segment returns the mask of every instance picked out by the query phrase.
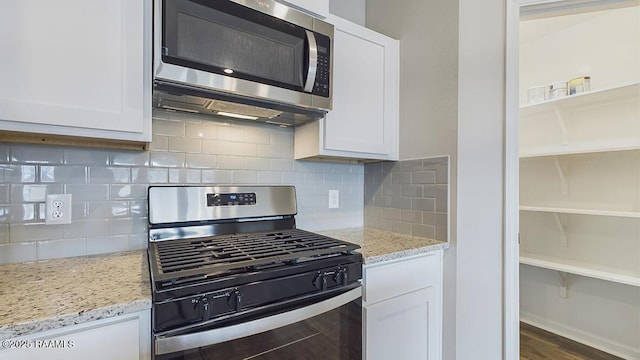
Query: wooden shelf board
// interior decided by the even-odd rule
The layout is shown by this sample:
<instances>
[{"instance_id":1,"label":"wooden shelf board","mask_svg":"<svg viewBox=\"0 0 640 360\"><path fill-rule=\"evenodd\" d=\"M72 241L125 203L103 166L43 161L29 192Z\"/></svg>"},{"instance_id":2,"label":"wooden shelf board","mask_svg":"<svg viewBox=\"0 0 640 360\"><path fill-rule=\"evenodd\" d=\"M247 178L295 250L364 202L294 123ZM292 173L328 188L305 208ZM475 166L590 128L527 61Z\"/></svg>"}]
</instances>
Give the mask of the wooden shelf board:
<instances>
[{"instance_id":1,"label":"wooden shelf board","mask_svg":"<svg viewBox=\"0 0 640 360\"><path fill-rule=\"evenodd\" d=\"M596 90L574 95L567 96L562 98L549 100L540 103L524 105L520 107L520 118L532 115L547 112L553 112L555 108L569 108L592 105L596 103L611 101L616 101L622 98L631 97L639 98L640 93L640 82L611 88Z\"/></svg>"},{"instance_id":2,"label":"wooden shelf board","mask_svg":"<svg viewBox=\"0 0 640 360\"><path fill-rule=\"evenodd\" d=\"M563 259L522 252L520 253L520 263L532 266L574 274L592 278L598 279L634 286L640 287L640 274L627 271L595 264L591 264L567 259Z\"/></svg>"},{"instance_id":3,"label":"wooden shelf board","mask_svg":"<svg viewBox=\"0 0 640 360\"><path fill-rule=\"evenodd\" d=\"M553 207L531 206L520 206L520 211L546 212L555 213L561 213L583 215L610 216L617 217L640 218L640 212L617 211L605 210L585 209L565 208Z\"/></svg>"}]
</instances>

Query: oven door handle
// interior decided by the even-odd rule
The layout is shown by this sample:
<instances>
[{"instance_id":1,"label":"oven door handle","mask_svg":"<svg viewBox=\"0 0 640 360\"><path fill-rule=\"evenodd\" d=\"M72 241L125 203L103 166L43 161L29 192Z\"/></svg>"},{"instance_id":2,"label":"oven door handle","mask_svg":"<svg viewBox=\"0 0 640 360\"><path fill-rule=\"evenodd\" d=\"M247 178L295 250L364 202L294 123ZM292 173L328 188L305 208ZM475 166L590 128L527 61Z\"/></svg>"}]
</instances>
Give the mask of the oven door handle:
<instances>
[{"instance_id":1,"label":"oven door handle","mask_svg":"<svg viewBox=\"0 0 640 360\"><path fill-rule=\"evenodd\" d=\"M208 330L191 334L187 334L174 336L167 336L157 335L155 338L155 354L160 355L212 345L260 333L271 330L311 318L344 305L362 296L362 289L359 285L358 287L336 296L328 299L305 307L231 326Z\"/></svg>"}]
</instances>

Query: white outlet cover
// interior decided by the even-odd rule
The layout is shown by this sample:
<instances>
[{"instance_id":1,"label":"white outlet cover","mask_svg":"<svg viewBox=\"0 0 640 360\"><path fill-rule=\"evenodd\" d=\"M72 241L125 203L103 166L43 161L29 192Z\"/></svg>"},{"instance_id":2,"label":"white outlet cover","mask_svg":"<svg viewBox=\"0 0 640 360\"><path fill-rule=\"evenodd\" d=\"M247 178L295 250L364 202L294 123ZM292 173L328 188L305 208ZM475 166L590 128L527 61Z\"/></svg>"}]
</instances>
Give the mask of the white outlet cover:
<instances>
[{"instance_id":1,"label":"white outlet cover","mask_svg":"<svg viewBox=\"0 0 640 360\"><path fill-rule=\"evenodd\" d=\"M339 190L329 190L329 202L328 207L331 208L339 208Z\"/></svg>"},{"instance_id":2,"label":"white outlet cover","mask_svg":"<svg viewBox=\"0 0 640 360\"><path fill-rule=\"evenodd\" d=\"M72 216L71 212L72 208L72 194L50 194L46 196L45 213L45 222L47 225L54 224L70 224Z\"/></svg>"}]
</instances>

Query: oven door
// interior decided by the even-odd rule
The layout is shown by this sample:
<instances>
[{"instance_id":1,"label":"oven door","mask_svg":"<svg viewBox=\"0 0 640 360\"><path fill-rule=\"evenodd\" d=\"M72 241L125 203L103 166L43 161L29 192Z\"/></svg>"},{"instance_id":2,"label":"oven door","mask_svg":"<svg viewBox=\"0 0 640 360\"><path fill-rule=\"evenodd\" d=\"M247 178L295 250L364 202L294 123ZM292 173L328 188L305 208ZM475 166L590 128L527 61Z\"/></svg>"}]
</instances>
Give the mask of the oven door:
<instances>
[{"instance_id":1,"label":"oven door","mask_svg":"<svg viewBox=\"0 0 640 360\"><path fill-rule=\"evenodd\" d=\"M161 25L161 34L155 34L162 43L154 49L157 53L156 79L191 85L205 89L222 91L237 95L267 98L281 102L330 110L330 59L332 26L296 12L270 0L266 1L249 0L241 1L244 5L232 1L188 0L156 0L162 7L161 19L156 19Z\"/></svg>"},{"instance_id":2,"label":"oven door","mask_svg":"<svg viewBox=\"0 0 640 360\"><path fill-rule=\"evenodd\" d=\"M362 290L359 284L355 288L328 298L310 299L290 310L243 321L229 326L173 335L154 335L154 360L172 360L219 359L229 360L242 359L267 359L350 360L362 360Z\"/></svg>"}]
</instances>

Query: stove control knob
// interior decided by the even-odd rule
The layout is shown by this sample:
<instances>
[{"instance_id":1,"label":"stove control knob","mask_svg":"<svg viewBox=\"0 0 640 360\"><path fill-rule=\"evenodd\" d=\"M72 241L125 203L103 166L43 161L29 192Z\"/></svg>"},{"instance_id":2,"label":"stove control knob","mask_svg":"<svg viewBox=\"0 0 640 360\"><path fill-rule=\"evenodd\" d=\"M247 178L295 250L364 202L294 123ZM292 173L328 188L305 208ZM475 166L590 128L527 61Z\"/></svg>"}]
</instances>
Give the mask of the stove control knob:
<instances>
[{"instance_id":1,"label":"stove control knob","mask_svg":"<svg viewBox=\"0 0 640 360\"><path fill-rule=\"evenodd\" d=\"M210 307L209 301L206 297L202 297L199 301L201 311L202 315L202 320L208 320L210 317L211 312Z\"/></svg>"},{"instance_id":2,"label":"stove control knob","mask_svg":"<svg viewBox=\"0 0 640 360\"><path fill-rule=\"evenodd\" d=\"M229 296L228 301L230 306L237 312L241 311L242 307L242 294L239 289L235 289L229 293Z\"/></svg>"},{"instance_id":3,"label":"stove control knob","mask_svg":"<svg viewBox=\"0 0 640 360\"><path fill-rule=\"evenodd\" d=\"M334 281L339 284L343 286L347 285L348 279L348 270L345 268L341 268L336 271L334 278Z\"/></svg>"},{"instance_id":4,"label":"stove control knob","mask_svg":"<svg viewBox=\"0 0 640 360\"><path fill-rule=\"evenodd\" d=\"M319 290L323 291L327 289L328 284L327 283L326 274L318 272L316 276L313 281L314 286Z\"/></svg>"}]
</instances>

